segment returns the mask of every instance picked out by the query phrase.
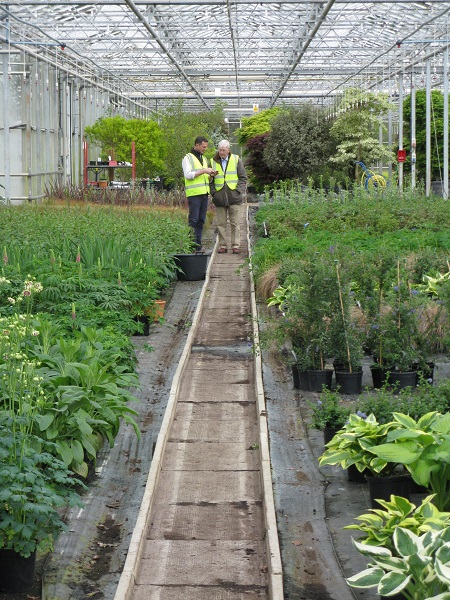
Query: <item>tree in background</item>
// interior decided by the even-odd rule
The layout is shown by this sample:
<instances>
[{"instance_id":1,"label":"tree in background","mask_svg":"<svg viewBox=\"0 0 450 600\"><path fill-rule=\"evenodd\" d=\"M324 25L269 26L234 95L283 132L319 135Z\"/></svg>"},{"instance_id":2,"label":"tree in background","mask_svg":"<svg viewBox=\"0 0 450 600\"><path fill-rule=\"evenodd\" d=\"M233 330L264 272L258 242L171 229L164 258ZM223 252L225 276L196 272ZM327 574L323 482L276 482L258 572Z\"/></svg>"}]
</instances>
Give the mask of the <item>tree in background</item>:
<instances>
[{"instance_id":1,"label":"tree in background","mask_svg":"<svg viewBox=\"0 0 450 600\"><path fill-rule=\"evenodd\" d=\"M272 120L279 114L282 109L278 108L272 108L263 111L253 116L242 118L242 128L235 131L235 136L238 142L243 148L244 163L247 169L247 173L250 185L258 192L263 190L265 185L268 185L277 179L271 172L264 158L264 153L270 134Z\"/></svg>"},{"instance_id":2,"label":"tree in background","mask_svg":"<svg viewBox=\"0 0 450 600\"><path fill-rule=\"evenodd\" d=\"M212 110L198 113L185 112L183 100L175 102L159 113L158 117L160 126L163 133L166 145L165 165L165 182L170 185L183 185L183 175L181 165L184 155L192 149L196 136L205 136L210 142L209 147L205 154L205 158L210 158L214 155L218 142L226 136L223 108L223 103L218 100Z\"/></svg>"},{"instance_id":3,"label":"tree in background","mask_svg":"<svg viewBox=\"0 0 450 600\"><path fill-rule=\"evenodd\" d=\"M236 130L235 134L237 141L241 146L245 146L248 140L259 135L265 134L271 131L271 121L279 114L282 109L278 108L272 108L270 109L264 110L254 116L242 118L242 125L240 129Z\"/></svg>"},{"instance_id":4,"label":"tree in background","mask_svg":"<svg viewBox=\"0 0 450 600\"><path fill-rule=\"evenodd\" d=\"M432 179L442 179L443 149L443 120L444 96L440 90L432 90L431 95L432 114L431 123L431 157ZM426 179L426 90L416 90L416 170L418 178ZM410 151L410 131L411 109L411 99L409 95L404 102L405 137L404 148Z\"/></svg>"},{"instance_id":5,"label":"tree in background","mask_svg":"<svg viewBox=\"0 0 450 600\"><path fill-rule=\"evenodd\" d=\"M300 106L281 111L271 119L271 132L263 153L264 159L272 175L279 179L300 179L306 183L308 178L318 179L319 175L325 172L329 156L335 152L336 147L330 135L331 122L326 119L324 111L305 103Z\"/></svg>"},{"instance_id":6,"label":"tree in background","mask_svg":"<svg viewBox=\"0 0 450 600\"><path fill-rule=\"evenodd\" d=\"M132 154L132 142L135 141L136 165L136 178L153 177L162 173L165 164L164 160L166 151L166 146L163 133L156 122L137 119L126 119L120 116L113 117L101 117L91 126L85 127L85 134L90 143L97 144L101 149L102 159L106 160L110 155L114 160L131 162Z\"/></svg>"},{"instance_id":7,"label":"tree in background","mask_svg":"<svg viewBox=\"0 0 450 600\"><path fill-rule=\"evenodd\" d=\"M395 162L395 155L389 148L380 143L378 136L380 127L386 129L383 122L383 117L392 107L386 94L365 92L357 88L349 88L345 92L338 109L338 115L330 130L331 135L337 143L337 151L335 155L329 158L331 162L349 169L349 173L354 170L356 180L359 180L359 170L354 163L361 161L369 167L376 161Z\"/></svg>"}]
</instances>

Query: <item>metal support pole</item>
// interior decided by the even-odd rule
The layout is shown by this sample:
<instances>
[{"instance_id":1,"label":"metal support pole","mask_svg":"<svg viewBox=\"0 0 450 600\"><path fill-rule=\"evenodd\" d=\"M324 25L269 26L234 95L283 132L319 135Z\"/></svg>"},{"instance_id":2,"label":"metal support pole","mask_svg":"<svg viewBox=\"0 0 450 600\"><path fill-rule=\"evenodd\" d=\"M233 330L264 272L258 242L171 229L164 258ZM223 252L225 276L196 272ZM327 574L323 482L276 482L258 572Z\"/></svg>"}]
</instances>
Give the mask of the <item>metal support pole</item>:
<instances>
[{"instance_id":1,"label":"metal support pole","mask_svg":"<svg viewBox=\"0 0 450 600\"><path fill-rule=\"evenodd\" d=\"M416 89L413 78L413 74L411 74L411 92L410 97L411 107L410 114L411 148L411 189L415 189L416 185Z\"/></svg>"},{"instance_id":2,"label":"metal support pole","mask_svg":"<svg viewBox=\"0 0 450 600\"><path fill-rule=\"evenodd\" d=\"M393 123L392 116L392 110L388 110L388 146L390 151L392 152L392 144L393 146L392 140L393 136L392 135L392 127ZM388 175L389 181L392 181L392 162L389 162L388 171Z\"/></svg>"},{"instance_id":3,"label":"metal support pole","mask_svg":"<svg viewBox=\"0 0 450 600\"><path fill-rule=\"evenodd\" d=\"M403 150L403 99L404 101L403 92L403 72L399 74L399 107L398 140L398 146L399 150ZM398 162L398 187L401 193L403 187L403 162Z\"/></svg>"},{"instance_id":4,"label":"metal support pole","mask_svg":"<svg viewBox=\"0 0 450 600\"><path fill-rule=\"evenodd\" d=\"M450 74L449 63L449 51L448 48L444 51L443 58L443 65L444 63L443 76L444 111L443 122L443 159L444 163L443 168L443 192L444 198L448 199L449 195L449 130L448 107L448 97L449 91L448 78Z\"/></svg>"},{"instance_id":5,"label":"metal support pole","mask_svg":"<svg viewBox=\"0 0 450 600\"><path fill-rule=\"evenodd\" d=\"M425 189L426 197L429 197L431 192L431 62L429 58L426 62L426 182Z\"/></svg>"},{"instance_id":6,"label":"metal support pole","mask_svg":"<svg viewBox=\"0 0 450 600\"><path fill-rule=\"evenodd\" d=\"M3 64L3 121L4 127L3 131L4 141L3 155L4 167L4 195L7 205L10 201L11 195L11 178L10 155L11 150L10 145L10 132L9 109L9 88L8 65L8 55L5 53L2 60Z\"/></svg>"}]
</instances>

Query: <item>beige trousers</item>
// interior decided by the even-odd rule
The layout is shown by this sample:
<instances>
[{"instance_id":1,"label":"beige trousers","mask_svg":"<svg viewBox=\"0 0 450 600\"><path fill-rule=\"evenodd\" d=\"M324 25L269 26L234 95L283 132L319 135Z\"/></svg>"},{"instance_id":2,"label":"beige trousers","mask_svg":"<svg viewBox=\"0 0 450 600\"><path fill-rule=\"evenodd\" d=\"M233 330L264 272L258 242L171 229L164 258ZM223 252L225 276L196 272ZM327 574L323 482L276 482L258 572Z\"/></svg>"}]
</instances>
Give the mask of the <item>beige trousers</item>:
<instances>
[{"instance_id":1,"label":"beige trousers","mask_svg":"<svg viewBox=\"0 0 450 600\"><path fill-rule=\"evenodd\" d=\"M231 248L239 248L240 244L240 220L242 204L234 204L227 207L216 207L216 214L219 243L219 247L227 247L227 240L226 236L227 224L227 217L230 223L231 233Z\"/></svg>"}]
</instances>

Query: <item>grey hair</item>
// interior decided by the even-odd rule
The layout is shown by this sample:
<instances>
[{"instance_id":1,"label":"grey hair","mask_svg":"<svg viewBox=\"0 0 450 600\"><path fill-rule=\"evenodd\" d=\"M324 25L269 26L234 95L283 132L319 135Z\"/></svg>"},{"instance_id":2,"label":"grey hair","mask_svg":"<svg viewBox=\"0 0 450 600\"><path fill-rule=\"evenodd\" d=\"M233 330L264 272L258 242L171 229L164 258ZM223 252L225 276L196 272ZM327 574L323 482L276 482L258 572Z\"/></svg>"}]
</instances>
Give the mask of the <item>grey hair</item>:
<instances>
[{"instance_id":1,"label":"grey hair","mask_svg":"<svg viewBox=\"0 0 450 600\"><path fill-rule=\"evenodd\" d=\"M230 142L227 140L223 140L219 142L218 147L218 148L225 147L230 148Z\"/></svg>"}]
</instances>

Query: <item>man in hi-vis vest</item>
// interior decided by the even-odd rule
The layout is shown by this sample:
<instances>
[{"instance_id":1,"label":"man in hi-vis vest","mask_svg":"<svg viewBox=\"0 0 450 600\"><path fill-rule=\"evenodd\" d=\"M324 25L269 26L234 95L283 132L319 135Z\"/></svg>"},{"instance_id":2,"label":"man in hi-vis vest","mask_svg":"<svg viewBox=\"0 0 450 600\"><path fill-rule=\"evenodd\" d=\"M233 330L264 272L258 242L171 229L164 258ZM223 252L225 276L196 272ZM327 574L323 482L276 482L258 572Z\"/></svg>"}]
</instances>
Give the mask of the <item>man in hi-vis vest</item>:
<instances>
[{"instance_id":1,"label":"man in hi-vis vest","mask_svg":"<svg viewBox=\"0 0 450 600\"><path fill-rule=\"evenodd\" d=\"M234 254L240 254L240 225L241 207L246 190L247 182L247 175L241 159L230 152L230 143L226 140L222 140L218 146L218 150L211 162L212 167L215 173L211 186L212 201L216 207L216 213L219 244L218 253L227 253L226 225L228 217L231 229L231 247Z\"/></svg>"},{"instance_id":2,"label":"man in hi-vis vest","mask_svg":"<svg viewBox=\"0 0 450 600\"><path fill-rule=\"evenodd\" d=\"M189 211L188 223L193 232L196 251L201 251L203 228L206 218L208 203L208 198L210 191L210 176L214 174L214 170L208 166L207 158L202 157L208 146L208 140L200 135L195 139L193 149L183 158L182 165L185 182L185 190L188 201Z\"/></svg>"}]
</instances>

